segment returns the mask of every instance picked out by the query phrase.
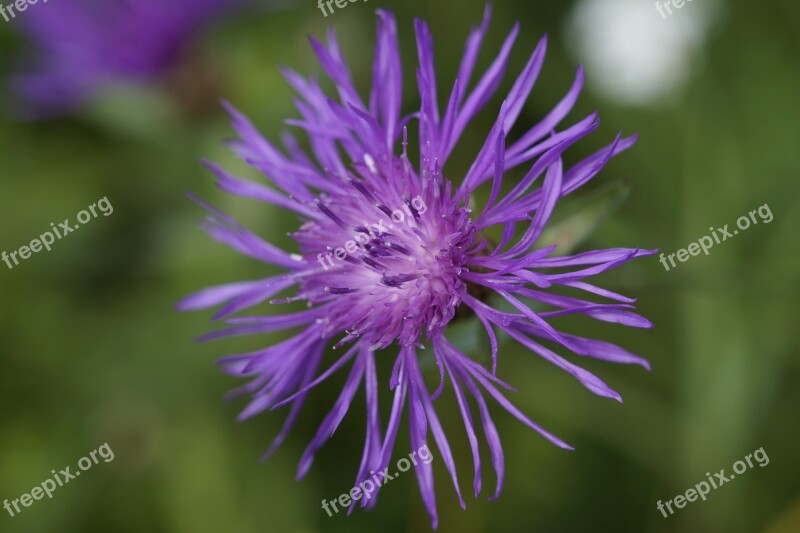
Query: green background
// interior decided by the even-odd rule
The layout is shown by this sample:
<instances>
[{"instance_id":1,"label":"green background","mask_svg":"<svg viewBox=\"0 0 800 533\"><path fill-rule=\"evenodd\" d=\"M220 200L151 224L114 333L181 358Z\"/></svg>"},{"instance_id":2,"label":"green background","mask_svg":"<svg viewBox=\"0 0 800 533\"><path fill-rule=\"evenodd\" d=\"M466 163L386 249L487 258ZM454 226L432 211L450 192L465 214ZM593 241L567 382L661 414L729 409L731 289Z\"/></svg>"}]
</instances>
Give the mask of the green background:
<instances>
[{"instance_id":1,"label":"green background","mask_svg":"<svg viewBox=\"0 0 800 533\"><path fill-rule=\"evenodd\" d=\"M113 215L100 218L12 270L0 266L0 499L14 499L107 441L116 455L13 518L0 511L0 532L202 532L427 531L430 525L410 471L385 487L376 510L329 518L319 505L351 488L363 447L363 394L303 482L295 482L296 461L340 389L342 374L312 394L287 442L268 463L257 460L281 425L286 411L263 414L241 425L233 420L245 402L224 403L223 394L241 383L218 372L215 358L275 342L277 335L194 344L193 338L211 329L210 312L178 314L174 302L203 286L266 276L272 270L212 242L197 226L204 213L184 196L190 189L274 242L291 247L285 234L298 226L295 217L268 206L222 194L198 161L205 157L241 171L221 141L233 135L217 99L223 96L251 117L265 135L277 140L284 119L296 117L291 91L277 72L280 64L304 73L319 72L305 35L323 36L327 24L334 23L360 88L369 85L376 7L396 10L404 62L405 112L415 107L413 17L428 19L434 35L441 94L453 78L469 27L480 20L484 3L474 0L356 2L325 19L310 0L275 11L257 11L219 21L196 45L197 60L214 83L189 83L200 95L197 106L160 89L119 88L70 117L39 123L0 122L0 249L11 251L106 195L114 207ZM688 82L657 105L632 106L601 96L590 80L568 122L599 109L601 129L567 153L569 164L611 142L617 131L641 134L637 146L615 159L588 188L564 200L555 212L564 223L581 220L593 230L580 249L621 246L657 248L670 253L768 202L774 217L666 273L655 257L638 260L599 278L600 285L638 298L638 310L657 325L653 330L634 330L586 319L556 321L566 331L615 342L650 360L653 370L580 360L624 396L624 404L592 396L569 376L508 341L501 348L499 375L520 390L512 399L525 413L576 447L574 453L555 448L495 405L491 406L505 450L507 476L501 499L488 503L495 479L484 454L484 493L476 501L471 494L471 456L450 386L436 404L454 449L468 510L460 510L437 450L432 446L441 531L627 531L800 532L800 458L798 334L800 190L800 43L797 4L788 0L761 3L738 0L718 5L721 15L696 55ZM480 65L486 66L516 19L523 27L500 93L507 92L541 34L550 35L548 59L519 123L530 124L542 117L568 88L580 58L570 54L566 23L572 2L498 2ZM762 446L771 460L666 519L655 509L657 500L668 500ZM500 104L496 98L469 128L446 174L457 181L479 148ZM6 73L27 44L9 23L1 27L0 60ZM485 361L486 343L466 340L474 357ZM409 450L405 420L394 458ZM384 384L394 352L377 359ZM695 15L689 3L664 23ZM628 191L624 202L616 206L619 186Z\"/></svg>"}]
</instances>

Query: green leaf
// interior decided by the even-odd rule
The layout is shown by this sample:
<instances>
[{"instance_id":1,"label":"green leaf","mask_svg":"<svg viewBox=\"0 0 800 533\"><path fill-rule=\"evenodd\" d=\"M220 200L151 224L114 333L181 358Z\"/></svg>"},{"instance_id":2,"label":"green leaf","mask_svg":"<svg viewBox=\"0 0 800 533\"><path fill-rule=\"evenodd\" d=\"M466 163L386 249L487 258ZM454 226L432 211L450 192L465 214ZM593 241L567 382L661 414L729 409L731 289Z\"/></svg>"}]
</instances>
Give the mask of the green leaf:
<instances>
[{"instance_id":1,"label":"green leaf","mask_svg":"<svg viewBox=\"0 0 800 533\"><path fill-rule=\"evenodd\" d=\"M620 180L606 185L580 198L576 198L572 201L563 203L565 209L557 209L551 221L536 244L537 249L552 245L557 245L559 256L569 254L594 233L603 222L623 204L630 192L630 187L627 182Z\"/></svg>"}]
</instances>

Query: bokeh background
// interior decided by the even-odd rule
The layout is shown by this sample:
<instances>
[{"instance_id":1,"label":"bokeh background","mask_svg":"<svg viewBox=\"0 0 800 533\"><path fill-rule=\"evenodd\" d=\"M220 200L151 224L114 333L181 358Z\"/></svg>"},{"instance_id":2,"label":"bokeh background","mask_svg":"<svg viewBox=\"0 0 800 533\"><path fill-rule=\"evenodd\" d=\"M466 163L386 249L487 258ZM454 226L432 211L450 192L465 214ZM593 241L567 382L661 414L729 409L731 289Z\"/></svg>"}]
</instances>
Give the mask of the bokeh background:
<instances>
[{"instance_id":1,"label":"bokeh background","mask_svg":"<svg viewBox=\"0 0 800 533\"><path fill-rule=\"evenodd\" d=\"M538 121L568 90L579 62L587 68L588 84L569 121L599 109L602 127L567 154L572 163L612 141L617 131L640 134L639 144L613 161L591 186L568 198L556 211L561 229L579 249L621 246L658 248L670 253L767 202L774 217L666 273L654 256L603 275L602 286L637 297L640 312L656 324L653 330L634 330L584 319L558 322L565 330L612 341L648 358L653 370L581 360L625 397L623 405L593 396L566 374L507 341L501 348L500 375L520 390L512 398L522 410L576 447L574 453L557 449L499 409L493 411L506 450L507 480L500 500L487 502L495 477L485 466L484 494L461 511L434 449L440 531L611 531L800 532L800 375L799 342L800 112L800 9L789 0L688 3L665 19L645 0L495 1L495 15L480 64L486 67L515 20L523 27L500 93L507 92L542 33L550 35L547 62L519 123ZM335 26L360 88L369 86L376 7L396 11L405 66L405 112L415 107L413 17L427 18L434 34L439 80L453 80L469 28L481 20L481 0L374 0L355 2L325 19L311 0L274 6L264 4L215 19L195 41L191 65L162 84L109 89L70 114L41 121L13 120L14 94L2 93L7 116L0 124L0 249L11 251L106 195L115 210L10 271L0 263L0 499L13 499L107 441L116 454L113 463L102 463L14 518L0 511L1 532L206 532L427 531L430 527L413 475L406 473L386 487L376 510L329 518L319 505L350 489L364 443L361 398L305 479L295 483L296 461L337 394L342 375L312 394L294 431L270 462L257 461L283 421L284 412L266 414L239 425L234 420L244 401L224 403L223 394L240 383L218 372L215 358L275 342L277 335L199 343L192 340L212 328L210 313L177 314L174 302L203 286L264 276L268 269L211 241L197 226L204 213L184 196L191 190L276 243L285 243L298 220L273 208L220 193L198 161L205 157L243 171L221 142L233 135L218 101L222 96L249 115L266 136L277 140L286 118L295 118L291 91L278 74L282 64L304 73L320 72L305 38ZM762 446L770 460L666 519L655 507ZM462 489L469 492L471 456L451 389L436 403L459 464ZM482 142L500 103L495 99L468 130L447 175L457 181ZM31 47L18 21L0 22L0 68L7 77ZM475 358L486 358L487 346L460 332ZM407 452L408 441L404 422L394 458ZM387 357L378 370L388 378Z\"/></svg>"}]
</instances>

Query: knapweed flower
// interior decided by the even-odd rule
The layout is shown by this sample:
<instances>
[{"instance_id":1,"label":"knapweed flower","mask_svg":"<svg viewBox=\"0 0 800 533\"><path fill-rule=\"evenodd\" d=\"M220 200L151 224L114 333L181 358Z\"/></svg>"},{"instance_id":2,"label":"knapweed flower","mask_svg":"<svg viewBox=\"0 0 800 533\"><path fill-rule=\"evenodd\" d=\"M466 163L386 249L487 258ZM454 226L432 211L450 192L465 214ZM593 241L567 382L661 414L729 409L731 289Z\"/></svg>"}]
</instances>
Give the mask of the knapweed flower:
<instances>
[{"instance_id":1,"label":"knapweed flower","mask_svg":"<svg viewBox=\"0 0 800 533\"><path fill-rule=\"evenodd\" d=\"M294 337L257 351L222 358L220 364L227 373L250 380L237 393L252 397L239 419L284 406L290 408L284 426L264 456L272 455L292 427L309 392L347 364L350 371L340 395L300 459L298 477L306 474L318 449L332 436L350 407L358 388L365 387L366 435L355 485L389 466L403 410L408 409L410 450L434 443L463 507L454 460L434 404L447 378L452 385L473 454L475 496L482 484L477 421L467 402L474 400L497 479L493 497L498 497L504 478L503 450L486 398L491 397L512 415L562 449L570 446L521 413L500 390L512 388L498 377L498 331L571 374L592 393L620 400L620 395L598 378L545 346L546 340L576 354L619 363L648 363L618 346L557 331L547 319L573 313L634 327L651 327L650 322L631 311L633 300L589 283L587 278L653 252L639 249L615 248L554 257L555 246L536 246L559 199L577 190L597 174L611 157L633 145L634 138L622 138L567 169L561 159L566 149L599 127L595 113L560 131L556 130L575 102L583 81L581 69L565 97L540 121L511 142L508 137L536 81L544 59L547 38L541 40L500 106L494 125L458 186L447 175L447 162L466 127L499 88L518 29L512 30L492 64L469 89L490 16L488 8L481 25L472 31L446 106L440 110L431 34L425 22L416 21L419 105L410 115L401 115L402 73L395 20L389 12L379 10L371 93L367 102L358 93L332 29L326 45L310 39L323 69L337 87L338 100L327 96L317 82L285 69L284 76L301 97L296 102L301 118L287 121L307 133L312 153L310 157L290 134L284 137L285 151L263 138L243 114L229 106L238 138L231 147L245 162L263 172L275 188L240 179L209 163L221 189L293 212L302 222L292 235L298 249L286 252L254 235L230 217L200 202L210 213L206 228L213 238L248 256L286 270L275 276L209 288L184 300L178 307L187 310L223 305L214 318L225 319L231 326L207 335L204 339L298 328ZM476 361L453 345L446 334L458 311L470 310L485 328L492 354ZM431 465L420 464L414 467L422 498L436 528L437 518ZM273 306L304 301L307 307L298 312L231 318L233 314L269 300ZM423 379L420 360L431 353L438 367L440 384L433 393ZM393 393L390 416L384 427L379 416L379 395L386 384ZM409 128L418 131L420 157L417 165L408 158ZM505 174L523 164L529 169L522 179L503 188ZM344 351L333 363L321 365L330 344ZM487 230L499 225L497 243L487 238ZM379 359L387 359L387 375L379 378ZM362 507L375 505L375 495L359 500ZM568 297L552 291L562 287L579 294ZM472 194L485 184L485 203ZM603 299L605 304L582 298L582 294ZM491 303L504 301L503 311Z\"/></svg>"},{"instance_id":2,"label":"knapweed flower","mask_svg":"<svg viewBox=\"0 0 800 533\"><path fill-rule=\"evenodd\" d=\"M85 102L106 85L117 83L147 83L164 76L168 70L184 59L188 49L199 32L227 9L242 4L241 0L80 0L42 3L16 15L14 23L19 25L29 42L31 52L20 72L10 79L11 87L25 106L24 116L42 117L63 113Z\"/></svg>"}]
</instances>

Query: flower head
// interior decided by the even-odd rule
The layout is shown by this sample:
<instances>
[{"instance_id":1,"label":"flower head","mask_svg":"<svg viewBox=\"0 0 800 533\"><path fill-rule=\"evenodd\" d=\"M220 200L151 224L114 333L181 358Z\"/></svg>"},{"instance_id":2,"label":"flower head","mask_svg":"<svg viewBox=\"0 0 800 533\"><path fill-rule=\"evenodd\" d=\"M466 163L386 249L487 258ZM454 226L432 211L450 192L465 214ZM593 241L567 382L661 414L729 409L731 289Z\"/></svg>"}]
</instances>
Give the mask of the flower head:
<instances>
[{"instance_id":1,"label":"flower head","mask_svg":"<svg viewBox=\"0 0 800 533\"><path fill-rule=\"evenodd\" d=\"M594 375L570 362L540 342L553 341L572 353L619 363L648 363L612 344L558 332L547 319L572 313L636 327L650 327L650 322L631 311L633 300L589 283L585 279L652 251L618 248L554 257L555 246L536 246L557 202L593 178L611 157L633 145L634 139L618 137L611 145L566 169L561 157L565 150L599 126L594 114L568 127L556 130L577 99L583 80L581 69L567 95L540 121L511 143L507 137L532 89L544 59L546 39L541 40L499 108L497 119L465 177L456 186L447 175L448 159L470 121L488 103L499 86L518 30L515 26L493 63L468 91L490 14L488 8L481 25L472 31L445 109L439 109L431 34L425 22L416 21L419 105L409 116L401 116L402 75L395 20L389 12L379 11L372 90L366 103L357 92L333 31L329 33L327 46L310 39L323 69L336 85L338 100L327 97L318 83L286 69L285 76L301 97L296 103L301 117L286 122L307 132L313 155L309 157L291 135L285 135L283 151L261 136L245 116L229 106L238 137L231 146L244 161L263 172L276 188L238 179L209 162L220 189L293 211L302 221L293 236L298 248L290 254L259 238L226 215L200 202L211 212L205 229L216 239L242 253L285 270L281 275L209 288L182 301L181 310L223 305L214 318L225 318L231 326L204 336L208 338L300 328L294 337L259 351L222 358L221 365L228 373L251 380L237 392L253 397L240 416L242 420L266 410L290 406L286 424L266 453L268 457L286 437L310 391L348 363L349 375L340 395L300 460L298 477L307 473L316 451L328 440L348 411L358 387L365 386L367 407L366 440L355 484L388 467L403 411L408 406L412 450L434 441L463 507L453 456L433 405L448 377L452 384L473 454L475 496L482 485L477 425L467 401L474 400L497 479L494 497L498 497L504 478L503 450L485 397L491 397L511 414L561 448L571 447L522 414L500 390L513 389L498 377L498 330L571 374L592 393L620 400L619 394ZM461 309L469 309L484 327L491 347L491 368L459 351L447 338L447 329ZM268 300L274 305L303 300L308 306L301 312L232 318L233 314ZM393 360L388 384L393 393L391 413L385 427L380 420L378 404L384 378L378 377L378 358ZM415 468L422 497L436 527L437 519L431 466L419 463ZM427 387L419 363L423 346L429 344L440 373L440 386L432 394ZM501 185L508 170L526 164L528 172L503 195ZM419 131L419 163L413 163L408 155L408 129ZM318 372L327 346L347 349L323 371ZM557 286L604 299L599 303L553 292ZM488 199L479 211L473 207L475 191L486 183ZM485 231L495 226L502 228L500 242L490 242ZM363 508L375 505L375 495L358 502ZM491 299L505 301L505 311L494 307ZM291 295L273 298L291 287ZM532 310L532 303L552 310Z\"/></svg>"},{"instance_id":2,"label":"flower head","mask_svg":"<svg viewBox=\"0 0 800 533\"><path fill-rule=\"evenodd\" d=\"M11 80L12 87L27 107L26 115L43 116L61 113L85 102L98 89L109 83L129 82L138 83L149 82L163 75L183 57L198 32L225 10L242 3L242 0L172 0L168 2L157 0L73 0L36 5L19 16L17 21L33 47L34 54L25 68Z\"/></svg>"}]
</instances>

